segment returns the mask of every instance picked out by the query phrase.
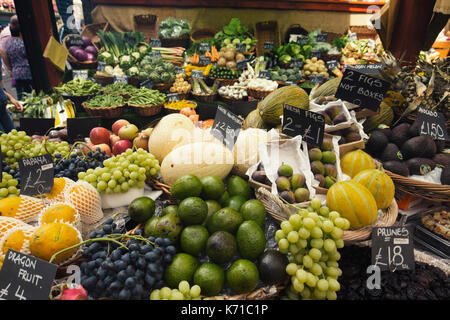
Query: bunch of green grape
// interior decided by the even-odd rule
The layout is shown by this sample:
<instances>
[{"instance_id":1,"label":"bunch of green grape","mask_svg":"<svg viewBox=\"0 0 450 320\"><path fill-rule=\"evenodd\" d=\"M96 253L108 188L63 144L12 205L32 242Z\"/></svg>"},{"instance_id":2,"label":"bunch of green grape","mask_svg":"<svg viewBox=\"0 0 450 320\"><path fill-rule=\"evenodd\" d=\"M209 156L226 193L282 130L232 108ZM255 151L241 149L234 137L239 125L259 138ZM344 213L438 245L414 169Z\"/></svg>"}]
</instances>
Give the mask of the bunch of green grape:
<instances>
[{"instance_id":1,"label":"bunch of green grape","mask_svg":"<svg viewBox=\"0 0 450 320\"><path fill-rule=\"evenodd\" d=\"M338 250L344 246L343 236L344 230L350 228L350 222L335 211L330 211L328 207L322 205L320 199L314 198L307 209L299 209L298 213L291 215L288 220L281 222L281 229L276 231L275 236L280 252L288 255L289 263L286 268L286 272L291 278L291 283L286 292L287 298L296 300L303 299L336 300L340 285L337 279L343 274L338 264L340 257Z\"/></svg>"},{"instance_id":2,"label":"bunch of green grape","mask_svg":"<svg viewBox=\"0 0 450 320\"><path fill-rule=\"evenodd\" d=\"M0 199L7 198L5 197L19 196L21 190L17 189L18 183L18 181L11 175L6 172L2 172L2 180L0 183Z\"/></svg>"},{"instance_id":3,"label":"bunch of green grape","mask_svg":"<svg viewBox=\"0 0 450 320\"><path fill-rule=\"evenodd\" d=\"M159 162L153 155L142 149L133 152L132 149L127 149L126 151L103 161L103 167L98 167L94 169L88 169L87 171L78 173L78 178L87 182L96 188L99 192L103 192L107 194L127 192L131 187L144 188L147 177L157 178L160 169Z\"/></svg>"},{"instance_id":4,"label":"bunch of green grape","mask_svg":"<svg viewBox=\"0 0 450 320\"><path fill-rule=\"evenodd\" d=\"M30 136L26 135L25 131L18 131L14 129L7 133L2 133L0 136L0 141L2 152L2 157L7 165L11 166L13 168L17 166L18 160L25 158L35 157L40 155L59 153L66 156L70 151L70 147L67 141L60 142L50 141L43 142L39 141L32 141Z\"/></svg>"},{"instance_id":5,"label":"bunch of green grape","mask_svg":"<svg viewBox=\"0 0 450 320\"><path fill-rule=\"evenodd\" d=\"M164 287L160 289L153 290L150 295L150 300L201 300L200 296L201 292L200 286L196 285L190 287L189 282L184 280L179 283L178 289L172 289L168 287Z\"/></svg>"}]
</instances>

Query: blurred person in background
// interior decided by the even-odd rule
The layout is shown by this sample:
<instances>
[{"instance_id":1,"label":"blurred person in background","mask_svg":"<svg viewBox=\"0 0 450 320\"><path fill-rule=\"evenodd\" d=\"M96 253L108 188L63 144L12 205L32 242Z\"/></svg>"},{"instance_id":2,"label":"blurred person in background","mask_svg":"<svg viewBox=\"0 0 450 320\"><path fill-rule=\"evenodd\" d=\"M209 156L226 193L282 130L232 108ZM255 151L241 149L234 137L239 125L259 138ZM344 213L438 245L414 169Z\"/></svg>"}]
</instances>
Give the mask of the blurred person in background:
<instances>
[{"instance_id":1,"label":"blurred person in background","mask_svg":"<svg viewBox=\"0 0 450 320\"><path fill-rule=\"evenodd\" d=\"M12 75L6 66L4 62L4 58L3 58L6 54L6 45L10 38L11 38L11 34L9 24L8 25L4 27L0 33L0 54L2 58L3 62L2 66L1 71L3 74L3 78L5 85L6 83L7 88L10 88L15 86L15 82L13 78L12 79ZM10 19L10 23L18 23L18 19L17 15L13 15ZM15 92L14 95L16 95Z\"/></svg>"},{"instance_id":2,"label":"blurred person in background","mask_svg":"<svg viewBox=\"0 0 450 320\"><path fill-rule=\"evenodd\" d=\"M2 75L0 72L0 132L9 133L14 127L13 121L6 107L8 100L14 105L16 109L20 110L22 113L23 108L19 101L17 100L10 94L6 90L3 82ZM0 59L0 70L2 64Z\"/></svg>"}]
</instances>

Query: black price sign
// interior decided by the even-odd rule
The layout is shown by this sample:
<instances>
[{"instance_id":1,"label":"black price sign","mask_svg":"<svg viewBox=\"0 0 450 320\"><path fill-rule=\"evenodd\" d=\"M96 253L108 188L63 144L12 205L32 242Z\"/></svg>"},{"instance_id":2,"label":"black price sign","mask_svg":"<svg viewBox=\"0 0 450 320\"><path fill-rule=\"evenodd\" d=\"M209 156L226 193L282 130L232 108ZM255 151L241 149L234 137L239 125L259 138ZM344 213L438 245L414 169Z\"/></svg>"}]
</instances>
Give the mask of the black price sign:
<instances>
[{"instance_id":1,"label":"black price sign","mask_svg":"<svg viewBox=\"0 0 450 320\"><path fill-rule=\"evenodd\" d=\"M444 114L433 110L430 110L420 107L418 109L418 115L417 120L419 124L420 131L420 135L425 135L429 136L434 140L439 140L450 141L446 127L446 119Z\"/></svg>"},{"instance_id":2,"label":"black price sign","mask_svg":"<svg viewBox=\"0 0 450 320\"><path fill-rule=\"evenodd\" d=\"M305 45L309 43L309 39L308 36L304 35L298 35L297 38L297 43L301 45Z\"/></svg>"},{"instance_id":3,"label":"black price sign","mask_svg":"<svg viewBox=\"0 0 450 320\"><path fill-rule=\"evenodd\" d=\"M144 87L148 89L152 89L153 87L153 83L151 79L148 79L146 80L141 83L140 82L140 87Z\"/></svg>"},{"instance_id":4,"label":"black price sign","mask_svg":"<svg viewBox=\"0 0 450 320\"><path fill-rule=\"evenodd\" d=\"M316 84L320 84L324 82L324 76L321 74L312 74L314 75L310 75L309 80L311 83Z\"/></svg>"},{"instance_id":5,"label":"black price sign","mask_svg":"<svg viewBox=\"0 0 450 320\"><path fill-rule=\"evenodd\" d=\"M52 285L57 269L57 265L49 263L38 258L21 253L9 248L4 258L3 266L0 272L0 300L48 300Z\"/></svg>"},{"instance_id":6,"label":"black price sign","mask_svg":"<svg viewBox=\"0 0 450 320\"><path fill-rule=\"evenodd\" d=\"M211 50L211 45L208 43L200 43L198 47L198 49L201 53L210 52Z\"/></svg>"},{"instance_id":7,"label":"black price sign","mask_svg":"<svg viewBox=\"0 0 450 320\"><path fill-rule=\"evenodd\" d=\"M237 116L231 112L219 105L215 117L214 123L211 129L211 133L215 138L219 140L230 150L232 150L240 132L242 125L243 121Z\"/></svg>"},{"instance_id":8,"label":"black price sign","mask_svg":"<svg viewBox=\"0 0 450 320\"><path fill-rule=\"evenodd\" d=\"M335 97L356 105L375 111L377 111L387 91L390 87L389 83L380 79L357 71L349 68L347 68L344 73L337 90Z\"/></svg>"},{"instance_id":9,"label":"black price sign","mask_svg":"<svg viewBox=\"0 0 450 320\"><path fill-rule=\"evenodd\" d=\"M271 71L269 70L260 70L259 72L259 76L257 77L267 79L269 79L270 81L271 77Z\"/></svg>"},{"instance_id":10,"label":"black price sign","mask_svg":"<svg viewBox=\"0 0 450 320\"><path fill-rule=\"evenodd\" d=\"M84 141L84 137L89 136L91 130L95 127L99 127L102 125L101 121L101 117L88 117L84 118L67 118L67 128L68 138L70 142L74 142L76 140Z\"/></svg>"},{"instance_id":11,"label":"black price sign","mask_svg":"<svg viewBox=\"0 0 450 320\"><path fill-rule=\"evenodd\" d=\"M148 53L151 59L152 58L162 58L161 52L159 51L152 51Z\"/></svg>"},{"instance_id":12,"label":"black price sign","mask_svg":"<svg viewBox=\"0 0 450 320\"><path fill-rule=\"evenodd\" d=\"M290 86L295 84L291 81L286 81L285 84L285 86Z\"/></svg>"},{"instance_id":13,"label":"black price sign","mask_svg":"<svg viewBox=\"0 0 450 320\"><path fill-rule=\"evenodd\" d=\"M45 135L50 128L54 127L55 121L55 119L51 118L20 118L20 130L25 131L29 136L36 135Z\"/></svg>"},{"instance_id":14,"label":"black price sign","mask_svg":"<svg viewBox=\"0 0 450 320\"><path fill-rule=\"evenodd\" d=\"M339 68L339 63L335 60L331 60L326 62L328 70L331 71L335 70L335 69Z\"/></svg>"},{"instance_id":15,"label":"black price sign","mask_svg":"<svg viewBox=\"0 0 450 320\"><path fill-rule=\"evenodd\" d=\"M128 77L126 76L114 76L114 83L128 83Z\"/></svg>"},{"instance_id":16,"label":"black price sign","mask_svg":"<svg viewBox=\"0 0 450 320\"><path fill-rule=\"evenodd\" d=\"M323 115L286 104L283 105L283 120L282 133L292 137L299 135L302 136L303 141L321 147L323 140L325 123L325 119Z\"/></svg>"},{"instance_id":17,"label":"black price sign","mask_svg":"<svg viewBox=\"0 0 450 320\"><path fill-rule=\"evenodd\" d=\"M166 95L167 99L167 100L170 104L170 102L175 102L180 101L178 93L171 93Z\"/></svg>"},{"instance_id":18,"label":"black price sign","mask_svg":"<svg viewBox=\"0 0 450 320\"><path fill-rule=\"evenodd\" d=\"M201 70L192 70L191 77L193 78L197 78L202 79L203 77L203 71Z\"/></svg>"},{"instance_id":19,"label":"black price sign","mask_svg":"<svg viewBox=\"0 0 450 320\"><path fill-rule=\"evenodd\" d=\"M85 45L84 44L82 37L78 35L72 35L74 36L70 36L70 45L73 46L77 46L81 47Z\"/></svg>"},{"instance_id":20,"label":"black price sign","mask_svg":"<svg viewBox=\"0 0 450 320\"><path fill-rule=\"evenodd\" d=\"M237 43L235 47L236 47L236 51L239 52L245 52L246 50L246 44L244 43Z\"/></svg>"},{"instance_id":21,"label":"black price sign","mask_svg":"<svg viewBox=\"0 0 450 320\"><path fill-rule=\"evenodd\" d=\"M211 62L211 57L207 56L199 56L199 65L205 66L210 64Z\"/></svg>"},{"instance_id":22,"label":"black price sign","mask_svg":"<svg viewBox=\"0 0 450 320\"><path fill-rule=\"evenodd\" d=\"M79 78L85 80L89 79L88 78L88 70L75 70L71 71L73 72L73 76L74 80L75 78Z\"/></svg>"},{"instance_id":23,"label":"black price sign","mask_svg":"<svg viewBox=\"0 0 450 320\"><path fill-rule=\"evenodd\" d=\"M357 33L350 33L348 36L348 42L352 42L357 40L358 39L357 37Z\"/></svg>"},{"instance_id":24,"label":"black price sign","mask_svg":"<svg viewBox=\"0 0 450 320\"><path fill-rule=\"evenodd\" d=\"M134 34L132 33L125 33L124 36L124 42L126 42L129 46L134 47L136 43L136 38Z\"/></svg>"},{"instance_id":25,"label":"black price sign","mask_svg":"<svg viewBox=\"0 0 450 320\"><path fill-rule=\"evenodd\" d=\"M247 68L247 60L245 59L243 60L241 60L237 62L237 69L242 70L248 69Z\"/></svg>"},{"instance_id":26,"label":"black price sign","mask_svg":"<svg viewBox=\"0 0 450 320\"><path fill-rule=\"evenodd\" d=\"M391 227L375 227L372 231L372 264L380 267L381 271L388 270L392 272L398 270L408 270L413 271L415 266L414 256L413 235L413 226L393 226Z\"/></svg>"},{"instance_id":27,"label":"black price sign","mask_svg":"<svg viewBox=\"0 0 450 320\"><path fill-rule=\"evenodd\" d=\"M328 38L328 34L326 33L321 33L317 35L316 36L316 41L319 42L327 42Z\"/></svg>"},{"instance_id":28,"label":"black price sign","mask_svg":"<svg viewBox=\"0 0 450 320\"><path fill-rule=\"evenodd\" d=\"M19 168L21 184L20 189L20 193L23 195L27 195L31 196L41 194L49 193L53 187L54 177L54 168L52 156L48 154L37 156L38 157L27 158L19 160Z\"/></svg>"},{"instance_id":29,"label":"black price sign","mask_svg":"<svg viewBox=\"0 0 450 320\"><path fill-rule=\"evenodd\" d=\"M102 61L99 61L98 63L97 70L101 72L105 71L106 63Z\"/></svg>"},{"instance_id":30,"label":"black price sign","mask_svg":"<svg viewBox=\"0 0 450 320\"><path fill-rule=\"evenodd\" d=\"M296 68L294 67L301 68L302 68L304 64L303 59L301 58L292 58L291 61L290 68Z\"/></svg>"},{"instance_id":31,"label":"black price sign","mask_svg":"<svg viewBox=\"0 0 450 320\"><path fill-rule=\"evenodd\" d=\"M274 47L274 42L272 41L265 41L264 44L264 50L273 51Z\"/></svg>"},{"instance_id":32,"label":"black price sign","mask_svg":"<svg viewBox=\"0 0 450 320\"><path fill-rule=\"evenodd\" d=\"M175 74L185 74L185 69L183 67L177 66L175 68Z\"/></svg>"},{"instance_id":33,"label":"black price sign","mask_svg":"<svg viewBox=\"0 0 450 320\"><path fill-rule=\"evenodd\" d=\"M310 56L311 58L316 57L318 59L320 59L322 54L320 50L313 50L312 52L311 50Z\"/></svg>"},{"instance_id":34,"label":"black price sign","mask_svg":"<svg viewBox=\"0 0 450 320\"><path fill-rule=\"evenodd\" d=\"M151 38L149 42L150 47L161 47L161 40L158 38Z\"/></svg>"}]
</instances>

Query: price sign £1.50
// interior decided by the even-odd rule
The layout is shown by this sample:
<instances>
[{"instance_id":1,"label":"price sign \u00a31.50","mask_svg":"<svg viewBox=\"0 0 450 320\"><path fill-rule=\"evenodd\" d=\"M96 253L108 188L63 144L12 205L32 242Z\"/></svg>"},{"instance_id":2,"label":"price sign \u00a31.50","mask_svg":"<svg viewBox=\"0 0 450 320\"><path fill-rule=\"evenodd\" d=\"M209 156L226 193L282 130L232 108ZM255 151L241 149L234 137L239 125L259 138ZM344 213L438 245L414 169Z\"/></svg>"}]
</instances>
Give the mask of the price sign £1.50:
<instances>
[{"instance_id":1,"label":"price sign \u00a31.50","mask_svg":"<svg viewBox=\"0 0 450 320\"><path fill-rule=\"evenodd\" d=\"M54 169L52 156L48 154L37 156L38 157L27 158L19 160L19 169L21 182L20 193L23 195L28 195L30 196L48 193L50 192L53 186L54 178Z\"/></svg>"},{"instance_id":2,"label":"price sign \u00a31.50","mask_svg":"<svg viewBox=\"0 0 450 320\"><path fill-rule=\"evenodd\" d=\"M446 122L445 115L439 112L432 110L425 109L419 106L417 120L419 125L420 131L420 135L426 135L430 137L435 140L440 140L449 141L450 139L446 127Z\"/></svg>"}]
</instances>

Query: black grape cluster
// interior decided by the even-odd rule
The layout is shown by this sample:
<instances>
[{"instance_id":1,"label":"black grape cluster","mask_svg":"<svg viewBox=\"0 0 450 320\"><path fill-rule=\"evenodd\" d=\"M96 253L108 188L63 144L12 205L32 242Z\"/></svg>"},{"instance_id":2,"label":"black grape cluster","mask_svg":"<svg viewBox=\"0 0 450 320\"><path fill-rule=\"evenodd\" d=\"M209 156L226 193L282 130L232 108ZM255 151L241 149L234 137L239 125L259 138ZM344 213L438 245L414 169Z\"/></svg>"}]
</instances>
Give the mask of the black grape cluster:
<instances>
[{"instance_id":1,"label":"black grape cluster","mask_svg":"<svg viewBox=\"0 0 450 320\"><path fill-rule=\"evenodd\" d=\"M171 262L176 253L176 249L168 238L160 238L150 237L147 239L155 245L142 240L134 239L129 239L125 244L127 248L121 247L117 244L109 241L93 242L87 244L82 256L89 260L81 263L81 284L93 299L108 298L117 300L148 300L151 290L163 287L163 275L165 269ZM105 237L114 237L120 232L112 219L108 219L102 229L90 233L90 239ZM138 229L133 234L142 236L144 230Z\"/></svg>"},{"instance_id":2,"label":"black grape cluster","mask_svg":"<svg viewBox=\"0 0 450 320\"><path fill-rule=\"evenodd\" d=\"M20 173L18 167L18 166L15 168L13 168L4 161L2 161L2 172L5 172L11 175L13 178L14 179L18 181L18 185L15 187L18 189L20 189Z\"/></svg>"},{"instance_id":3,"label":"black grape cluster","mask_svg":"<svg viewBox=\"0 0 450 320\"><path fill-rule=\"evenodd\" d=\"M55 158L54 162L55 166L55 178L64 177L69 178L74 181L78 180L78 172L84 172L90 169L94 169L98 167L103 167L103 161L111 157L104 152L106 151L89 151L86 156L74 154L73 152L68 159L63 159L63 156L60 154L54 154Z\"/></svg>"}]
</instances>

